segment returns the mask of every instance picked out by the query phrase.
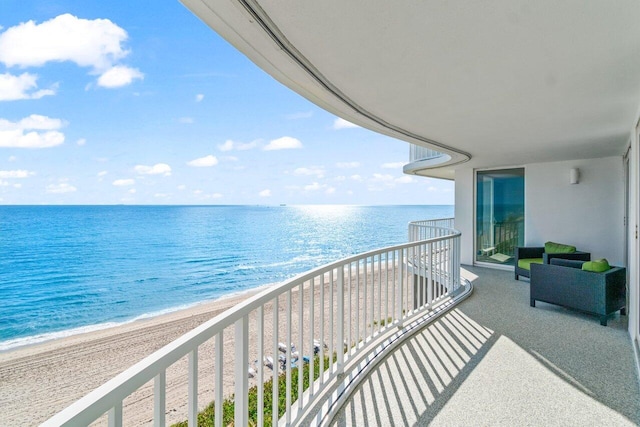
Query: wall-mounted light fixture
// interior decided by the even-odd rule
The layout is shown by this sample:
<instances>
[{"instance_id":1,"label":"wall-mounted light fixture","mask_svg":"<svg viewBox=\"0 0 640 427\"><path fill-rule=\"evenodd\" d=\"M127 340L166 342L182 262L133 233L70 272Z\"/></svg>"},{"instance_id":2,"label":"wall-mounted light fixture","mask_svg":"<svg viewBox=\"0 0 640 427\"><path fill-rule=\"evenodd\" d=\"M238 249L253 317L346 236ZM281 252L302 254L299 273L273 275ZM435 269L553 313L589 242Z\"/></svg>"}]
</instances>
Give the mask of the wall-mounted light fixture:
<instances>
[{"instance_id":1,"label":"wall-mounted light fixture","mask_svg":"<svg viewBox=\"0 0 640 427\"><path fill-rule=\"evenodd\" d=\"M570 184L579 184L580 172L579 168L572 168L570 171Z\"/></svg>"}]
</instances>

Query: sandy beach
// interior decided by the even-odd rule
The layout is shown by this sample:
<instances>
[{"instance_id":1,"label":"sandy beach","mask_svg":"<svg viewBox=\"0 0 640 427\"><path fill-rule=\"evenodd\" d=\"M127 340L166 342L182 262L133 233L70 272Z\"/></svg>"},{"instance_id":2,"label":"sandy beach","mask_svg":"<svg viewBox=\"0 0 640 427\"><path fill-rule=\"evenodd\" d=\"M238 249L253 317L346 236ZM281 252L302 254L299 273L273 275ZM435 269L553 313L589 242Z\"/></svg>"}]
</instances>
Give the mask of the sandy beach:
<instances>
[{"instance_id":1,"label":"sandy beach","mask_svg":"<svg viewBox=\"0 0 640 427\"><path fill-rule=\"evenodd\" d=\"M259 289L253 292L201 304L179 311L107 329L65 338L18 349L0 354L0 426L37 425L132 365L180 336L227 309L263 290ZM186 419L187 391L187 361L186 356L167 370L166 408L168 424ZM152 421L153 399L153 385L151 381L123 401L125 425L149 425ZM213 339L199 347L199 407L203 408L213 400L214 368L214 354ZM329 312L331 282L325 278L323 287L319 282L314 286L314 337L320 337L320 324L324 326L324 343L330 335L328 315L320 315ZM224 395L233 394L233 333L230 327L224 335ZM273 332L273 308L271 303L264 306L265 345L264 354L274 356L271 336ZM292 330L298 330L298 309L301 299L308 308L311 293L307 284L300 299L299 288L292 290ZM362 273L358 297L352 282L352 341L356 340L356 307L365 305L363 277ZM374 310L378 310L377 318L386 318L385 303L379 304L379 297L387 292L385 285L378 286L375 292L369 291L366 302L370 307L372 294L376 299ZM257 321L255 312L250 316L249 361L258 357L255 333ZM303 323L303 354L312 354L309 322L306 318ZM379 327L377 322L360 318L359 323L360 332L365 327ZM285 321L278 321L279 341L286 342ZM282 320L286 314L286 300L284 294L279 300L279 315ZM325 301L321 310L320 292L324 292ZM383 270L374 272L377 277L386 277ZM298 343L298 333L292 333L292 342ZM273 374L271 370L264 368L265 376ZM370 290L372 272L367 275ZM334 308L336 303L334 280L333 300ZM96 425L106 424L104 416ZM349 300L345 293L345 307Z\"/></svg>"}]
</instances>

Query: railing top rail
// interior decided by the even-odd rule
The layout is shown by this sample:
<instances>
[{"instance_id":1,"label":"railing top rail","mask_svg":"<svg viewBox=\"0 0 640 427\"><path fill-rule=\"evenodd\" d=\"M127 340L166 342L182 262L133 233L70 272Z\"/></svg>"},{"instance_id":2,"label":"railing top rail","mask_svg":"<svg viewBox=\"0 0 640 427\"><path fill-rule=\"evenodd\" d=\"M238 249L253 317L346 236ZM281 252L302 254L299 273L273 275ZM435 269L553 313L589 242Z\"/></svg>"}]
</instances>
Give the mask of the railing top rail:
<instances>
[{"instance_id":1,"label":"railing top rail","mask_svg":"<svg viewBox=\"0 0 640 427\"><path fill-rule=\"evenodd\" d=\"M170 366L194 348L200 345L255 310L303 283L350 264L391 252L403 250L425 244L438 242L458 237L462 234L453 228L432 226L447 231L445 235L418 241L376 249L345 258L319 267L296 276L267 289L228 309L150 355L85 396L43 424L45 426L80 424L90 424L94 419L88 413L104 413L118 402L119 396L128 395L152 379L160 372Z\"/></svg>"}]
</instances>

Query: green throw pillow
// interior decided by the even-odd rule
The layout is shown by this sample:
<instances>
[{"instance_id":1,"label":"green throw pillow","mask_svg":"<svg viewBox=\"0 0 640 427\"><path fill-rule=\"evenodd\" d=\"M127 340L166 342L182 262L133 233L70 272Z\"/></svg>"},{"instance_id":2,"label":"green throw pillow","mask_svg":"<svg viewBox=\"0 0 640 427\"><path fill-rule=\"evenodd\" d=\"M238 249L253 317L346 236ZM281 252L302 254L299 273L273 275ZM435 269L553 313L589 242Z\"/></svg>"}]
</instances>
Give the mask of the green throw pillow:
<instances>
[{"instance_id":1,"label":"green throw pillow","mask_svg":"<svg viewBox=\"0 0 640 427\"><path fill-rule=\"evenodd\" d=\"M577 247L568 245L552 242L549 242L551 241L545 243L545 252L548 253L574 253L576 252L576 248Z\"/></svg>"},{"instance_id":2,"label":"green throw pillow","mask_svg":"<svg viewBox=\"0 0 640 427\"><path fill-rule=\"evenodd\" d=\"M582 264L582 270L586 271L595 272L603 272L608 271L611 267L606 259L598 259L600 260L589 261Z\"/></svg>"}]
</instances>

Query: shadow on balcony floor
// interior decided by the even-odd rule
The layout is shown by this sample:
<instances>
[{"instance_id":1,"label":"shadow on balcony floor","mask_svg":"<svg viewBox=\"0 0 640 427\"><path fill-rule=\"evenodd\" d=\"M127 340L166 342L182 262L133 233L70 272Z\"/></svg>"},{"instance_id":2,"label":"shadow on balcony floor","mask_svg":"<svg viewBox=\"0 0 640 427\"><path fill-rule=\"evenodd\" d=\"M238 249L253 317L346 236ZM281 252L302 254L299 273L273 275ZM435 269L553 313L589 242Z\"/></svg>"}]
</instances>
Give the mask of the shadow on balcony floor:
<instances>
[{"instance_id":1,"label":"shadow on balcony floor","mask_svg":"<svg viewBox=\"0 0 640 427\"><path fill-rule=\"evenodd\" d=\"M529 306L529 282L513 281L513 272L467 267L467 271L478 276L474 283L474 294L450 312L422 330L386 358L359 387L334 419L333 426L372 425L419 425L442 426L497 425L556 425L569 426L602 425L631 426L640 425L640 394L632 346L627 330L627 317L617 315L610 319L608 328L600 326L598 317L579 313L541 302L536 309Z\"/></svg>"}]
</instances>

